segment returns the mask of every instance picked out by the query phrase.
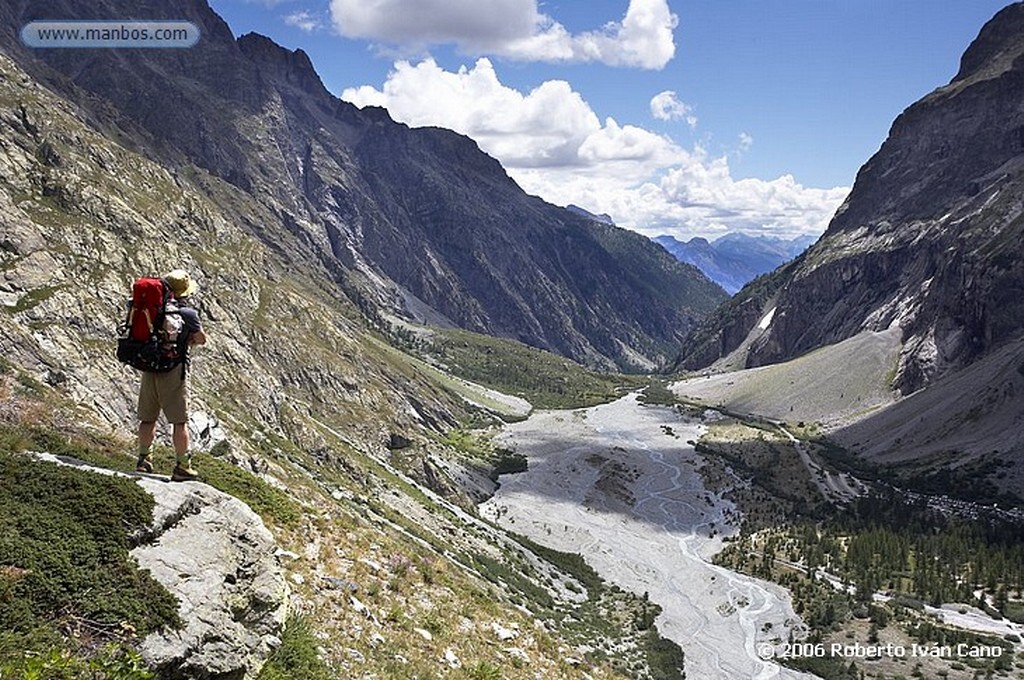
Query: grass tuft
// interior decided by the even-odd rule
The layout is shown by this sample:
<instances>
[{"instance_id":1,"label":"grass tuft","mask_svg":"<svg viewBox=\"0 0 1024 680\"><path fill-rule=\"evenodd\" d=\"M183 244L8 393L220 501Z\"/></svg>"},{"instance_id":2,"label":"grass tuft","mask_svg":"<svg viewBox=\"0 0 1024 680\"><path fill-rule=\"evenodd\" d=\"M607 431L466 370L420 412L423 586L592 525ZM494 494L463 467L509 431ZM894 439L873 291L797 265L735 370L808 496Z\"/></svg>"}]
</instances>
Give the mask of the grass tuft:
<instances>
[{"instance_id":1,"label":"grass tuft","mask_svg":"<svg viewBox=\"0 0 1024 680\"><path fill-rule=\"evenodd\" d=\"M305 680L326 680L332 677L329 667L320 657L318 651L319 643L314 635L309 621L301 617L293 617L287 622L280 647L274 652L259 674L257 680L290 680L295 677Z\"/></svg>"}]
</instances>

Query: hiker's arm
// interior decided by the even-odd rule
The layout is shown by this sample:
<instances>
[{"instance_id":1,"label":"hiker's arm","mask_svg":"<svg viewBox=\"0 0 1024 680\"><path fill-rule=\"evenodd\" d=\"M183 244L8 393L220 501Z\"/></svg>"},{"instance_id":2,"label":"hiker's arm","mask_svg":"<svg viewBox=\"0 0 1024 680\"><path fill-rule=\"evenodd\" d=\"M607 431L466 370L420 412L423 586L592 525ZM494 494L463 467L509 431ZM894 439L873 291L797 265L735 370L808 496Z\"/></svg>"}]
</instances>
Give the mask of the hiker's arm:
<instances>
[{"instance_id":1,"label":"hiker's arm","mask_svg":"<svg viewBox=\"0 0 1024 680\"><path fill-rule=\"evenodd\" d=\"M201 323L197 312L192 307L183 307L180 312L185 322L185 329L187 333L187 339L186 341L189 346L196 345L201 345L206 343L206 336Z\"/></svg>"}]
</instances>

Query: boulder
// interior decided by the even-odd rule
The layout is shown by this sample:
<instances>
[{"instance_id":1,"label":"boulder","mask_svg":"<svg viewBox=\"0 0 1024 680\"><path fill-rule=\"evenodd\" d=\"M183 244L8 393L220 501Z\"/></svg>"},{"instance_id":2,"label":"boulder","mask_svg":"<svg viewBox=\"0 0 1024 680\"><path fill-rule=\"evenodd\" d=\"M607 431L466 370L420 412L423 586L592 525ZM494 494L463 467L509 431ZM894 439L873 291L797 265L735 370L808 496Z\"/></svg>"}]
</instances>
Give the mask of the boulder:
<instances>
[{"instance_id":1,"label":"boulder","mask_svg":"<svg viewBox=\"0 0 1024 680\"><path fill-rule=\"evenodd\" d=\"M227 440L227 436L218 419L212 414L197 409L189 415L188 426L193 446L204 451L210 451L219 443Z\"/></svg>"},{"instance_id":2,"label":"boulder","mask_svg":"<svg viewBox=\"0 0 1024 680\"><path fill-rule=\"evenodd\" d=\"M156 500L151 537L131 552L141 566L180 600L179 612L185 623L184 629L156 631L143 640L142 654L147 664L165 678L212 678L230 680L254 677L277 645L286 619L289 590L275 552L278 546L258 515L240 500L199 482L171 483L142 477L138 481Z\"/></svg>"},{"instance_id":3,"label":"boulder","mask_svg":"<svg viewBox=\"0 0 1024 680\"><path fill-rule=\"evenodd\" d=\"M178 612L185 625L181 630L159 630L147 636L140 646L145 663L165 680L242 680L255 677L272 651L280 645L290 593L278 557L278 545L260 517L239 499L200 482L171 483L160 478L129 475L154 497L153 520L147 535L136 537L138 545L130 552L142 568L179 600ZM108 475L125 475L65 456L37 453L39 459Z\"/></svg>"}]
</instances>

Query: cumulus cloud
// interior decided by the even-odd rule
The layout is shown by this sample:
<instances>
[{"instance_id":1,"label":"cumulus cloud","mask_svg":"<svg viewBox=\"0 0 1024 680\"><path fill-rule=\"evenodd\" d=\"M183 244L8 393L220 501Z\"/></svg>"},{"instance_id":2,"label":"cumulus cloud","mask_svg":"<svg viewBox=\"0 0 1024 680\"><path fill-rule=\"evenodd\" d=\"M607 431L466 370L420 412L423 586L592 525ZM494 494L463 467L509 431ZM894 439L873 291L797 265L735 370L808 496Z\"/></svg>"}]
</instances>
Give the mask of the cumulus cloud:
<instances>
[{"instance_id":1,"label":"cumulus cloud","mask_svg":"<svg viewBox=\"0 0 1024 680\"><path fill-rule=\"evenodd\" d=\"M490 60L481 57L472 68L463 67L457 72L446 71L429 59L414 65L404 61L398 63L381 90L366 86L343 91L342 98L359 106L372 105L385 106L393 117L412 126L436 125L450 128L474 138L484 150L501 160L507 167L568 166L579 164L579 150L591 135L601 131L601 123L591 108L567 82L559 80L547 81L526 94L501 84Z\"/></svg>"},{"instance_id":2,"label":"cumulus cloud","mask_svg":"<svg viewBox=\"0 0 1024 680\"><path fill-rule=\"evenodd\" d=\"M509 173L525 190L560 205L577 204L596 214L609 213L618 224L652 236L666 232L683 239L695 235L711 237L734 231L793 237L805 233L820 234L848 191L845 187L822 189L805 187L788 175L771 180L734 178L727 156L714 156L700 146L686 150L666 136L609 118L601 119L587 101L564 80L548 81L525 93L503 84L489 59L480 59L472 66L448 72L430 59L418 63L398 62L381 88L366 86L343 91L342 98L358 105L386 106L393 118L414 127L432 125L450 128L474 138L482 149L502 162ZM739 147L748 147L753 141L749 135L740 134Z\"/></svg>"},{"instance_id":3,"label":"cumulus cloud","mask_svg":"<svg viewBox=\"0 0 1024 680\"><path fill-rule=\"evenodd\" d=\"M656 119L665 121L678 120L683 120L692 128L696 127L698 121L689 105L679 100L674 91L666 90L654 96L650 102L651 115Z\"/></svg>"},{"instance_id":4,"label":"cumulus cloud","mask_svg":"<svg viewBox=\"0 0 1024 680\"><path fill-rule=\"evenodd\" d=\"M752 232L770 232L789 237L804 233L820 233L848 193L848 188L817 189L802 186L789 174L770 181L752 178L734 179L726 157L711 158L701 151L695 158L695 162L669 169L658 183L658 189L685 224L717 225L717 229Z\"/></svg>"},{"instance_id":5,"label":"cumulus cloud","mask_svg":"<svg viewBox=\"0 0 1024 680\"><path fill-rule=\"evenodd\" d=\"M848 192L848 187L824 189L805 187L788 175L771 180L733 178L726 157L710 158L698 148L680 162L638 182L630 182L618 174L605 172L596 166L584 168L521 169L509 172L525 190L560 205L577 204L596 214L608 213L617 224L650 236L670 234L684 241L696 235L712 239L730 232L773 235L785 238L822 233Z\"/></svg>"},{"instance_id":6,"label":"cumulus cloud","mask_svg":"<svg viewBox=\"0 0 1024 680\"><path fill-rule=\"evenodd\" d=\"M674 31L679 19L670 11L666 0L631 0L621 21L610 21L599 29L573 35L561 24L539 11L537 0L491 0L485 3L475 0L331 0L331 17L340 35L420 48L438 44L454 44L467 53L501 56L527 61L568 62L598 62L610 65L658 69L664 67L675 54Z\"/></svg>"}]
</instances>

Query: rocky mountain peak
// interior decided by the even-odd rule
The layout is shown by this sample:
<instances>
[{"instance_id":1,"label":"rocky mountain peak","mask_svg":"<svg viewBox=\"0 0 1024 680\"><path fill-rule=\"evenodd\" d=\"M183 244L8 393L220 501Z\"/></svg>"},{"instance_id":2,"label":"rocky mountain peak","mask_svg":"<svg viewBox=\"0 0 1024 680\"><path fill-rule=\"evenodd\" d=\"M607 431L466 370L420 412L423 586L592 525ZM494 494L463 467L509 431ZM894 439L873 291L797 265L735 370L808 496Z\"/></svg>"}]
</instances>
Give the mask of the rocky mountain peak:
<instances>
[{"instance_id":1,"label":"rocky mountain peak","mask_svg":"<svg viewBox=\"0 0 1024 680\"><path fill-rule=\"evenodd\" d=\"M238 38L237 43L241 52L255 64L261 73L277 81L292 84L304 92L317 97L331 97L330 93L323 84L306 52L300 49L290 51L279 45L269 38L260 34L251 32Z\"/></svg>"},{"instance_id":2,"label":"rocky mountain peak","mask_svg":"<svg viewBox=\"0 0 1024 680\"><path fill-rule=\"evenodd\" d=\"M907 220L938 218L1000 179L992 173L1024 151L1024 111L1017 105L1024 90L1024 64L1018 58L1024 51L1024 3L1008 6L987 23L965 53L960 71L951 83L938 89L906 109L894 122L887 138L878 152L861 168L850 196L829 227L829 232L865 227L877 233Z\"/></svg>"},{"instance_id":3,"label":"rocky mountain peak","mask_svg":"<svg viewBox=\"0 0 1024 680\"><path fill-rule=\"evenodd\" d=\"M971 44L962 57L959 71L953 80L955 82L968 79L996 63L1013 64L1021 53L1020 35L1024 32L1024 3L1018 2L1006 7L995 15L981 30L976 40Z\"/></svg>"}]
</instances>

